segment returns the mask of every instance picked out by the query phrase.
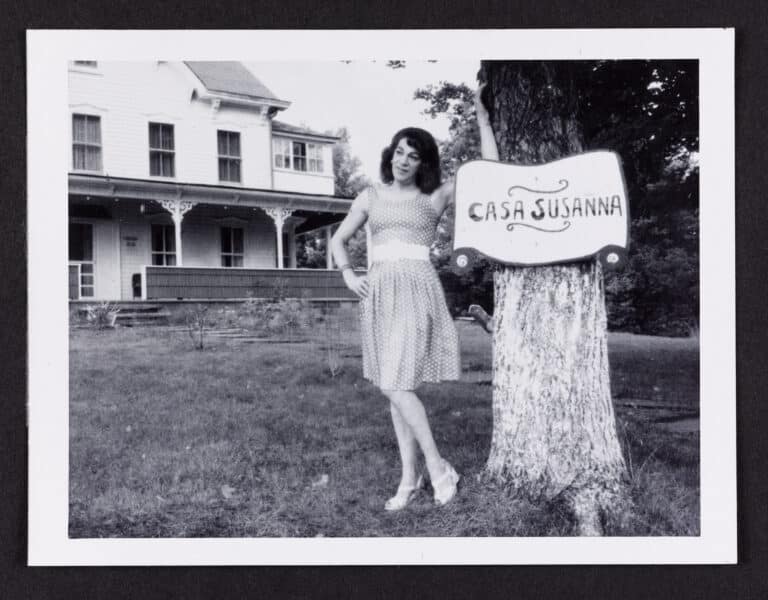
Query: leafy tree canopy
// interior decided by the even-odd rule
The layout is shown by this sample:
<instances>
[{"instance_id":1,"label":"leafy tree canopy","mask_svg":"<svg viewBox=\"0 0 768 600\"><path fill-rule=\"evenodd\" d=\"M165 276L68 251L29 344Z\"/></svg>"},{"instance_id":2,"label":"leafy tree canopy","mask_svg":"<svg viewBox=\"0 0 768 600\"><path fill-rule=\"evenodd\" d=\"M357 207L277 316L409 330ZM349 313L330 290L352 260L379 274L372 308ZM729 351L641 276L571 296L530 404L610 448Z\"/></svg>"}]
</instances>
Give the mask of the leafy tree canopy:
<instances>
[{"instance_id":1,"label":"leafy tree canopy","mask_svg":"<svg viewBox=\"0 0 768 600\"><path fill-rule=\"evenodd\" d=\"M568 94L583 135L586 149L610 149L621 156L633 218L631 232L630 263L623 273L608 276L609 306L614 326L635 331L686 334L690 323L695 322L698 312L698 196L699 174L697 158L699 148L698 69L696 61L672 60L626 60L618 61L559 61L524 64L531 88L518 112L518 119L505 134L514 138L516 129L535 127L544 112L536 108L547 104L547 95ZM442 81L416 90L413 98L426 102L425 114L449 119L449 137L440 144L443 174L450 178L462 163L480 157L479 136L473 104L474 90L466 85ZM459 278L448 269L454 213L449 209L438 227L437 262L452 308L458 313L474 301L492 311L491 265L481 261L476 268ZM489 90L488 109L493 114L493 90ZM569 82L568 87L559 87L555 82Z\"/></svg>"},{"instance_id":2,"label":"leafy tree canopy","mask_svg":"<svg viewBox=\"0 0 768 600\"><path fill-rule=\"evenodd\" d=\"M552 70L570 72L574 89L563 90L544 83L534 88L521 112L520 127L535 126L537 94L572 94L588 149L609 149L617 152L622 159L633 208L642 212L659 209L658 202L661 189L671 186L684 187L684 193L675 195L676 208L695 208L698 204L698 174L697 155L699 147L698 124L698 69L696 61L617 60L613 61L563 61L550 63ZM442 143L441 154L445 174L451 176L463 162L479 157L479 139L473 107L473 90L466 85L441 81L438 85L430 85L415 91L413 98L427 102L424 113L433 117L444 116L449 119L449 139Z\"/></svg>"}]
</instances>

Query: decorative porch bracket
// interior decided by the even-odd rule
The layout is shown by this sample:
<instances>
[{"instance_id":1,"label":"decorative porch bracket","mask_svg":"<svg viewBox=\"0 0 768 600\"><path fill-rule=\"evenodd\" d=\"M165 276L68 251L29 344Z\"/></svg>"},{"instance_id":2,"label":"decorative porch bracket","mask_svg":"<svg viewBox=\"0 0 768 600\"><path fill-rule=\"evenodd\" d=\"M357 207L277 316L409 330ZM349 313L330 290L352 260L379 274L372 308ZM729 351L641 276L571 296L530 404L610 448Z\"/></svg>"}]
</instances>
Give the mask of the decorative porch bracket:
<instances>
[{"instance_id":1,"label":"decorative porch bracket","mask_svg":"<svg viewBox=\"0 0 768 600\"><path fill-rule=\"evenodd\" d=\"M160 203L164 209L170 212L174 224L175 242L177 263L178 267L183 265L183 261L181 235L181 225L185 214L195 206L195 202L188 200L181 200L181 198L170 200L160 200Z\"/></svg>"},{"instance_id":2,"label":"decorative porch bracket","mask_svg":"<svg viewBox=\"0 0 768 600\"><path fill-rule=\"evenodd\" d=\"M284 269L283 250L283 228L286 221L293 213L293 210L282 208L265 208L264 210L272 219L275 225L277 242L277 269Z\"/></svg>"}]
</instances>

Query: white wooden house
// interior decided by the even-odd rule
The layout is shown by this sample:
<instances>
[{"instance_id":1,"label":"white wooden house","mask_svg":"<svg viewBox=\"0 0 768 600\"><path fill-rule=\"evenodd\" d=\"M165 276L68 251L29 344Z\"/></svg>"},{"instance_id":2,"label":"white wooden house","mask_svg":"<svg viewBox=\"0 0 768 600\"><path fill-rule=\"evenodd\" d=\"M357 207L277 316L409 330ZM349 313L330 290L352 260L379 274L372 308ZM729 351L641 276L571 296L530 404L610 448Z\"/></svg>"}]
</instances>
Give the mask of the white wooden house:
<instances>
[{"instance_id":1,"label":"white wooden house","mask_svg":"<svg viewBox=\"0 0 768 600\"><path fill-rule=\"evenodd\" d=\"M296 234L324 227L330 236L330 226L343 218L352 200L334 196L332 149L337 138L275 121L275 116L291 104L277 97L240 62L112 62L74 61L69 66L69 103L71 130L71 160L69 174L69 295L71 300L226 299L270 295L278 284L291 295L336 299L350 296L328 258L327 269L296 269Z\"/></svg>"}]
</instances>

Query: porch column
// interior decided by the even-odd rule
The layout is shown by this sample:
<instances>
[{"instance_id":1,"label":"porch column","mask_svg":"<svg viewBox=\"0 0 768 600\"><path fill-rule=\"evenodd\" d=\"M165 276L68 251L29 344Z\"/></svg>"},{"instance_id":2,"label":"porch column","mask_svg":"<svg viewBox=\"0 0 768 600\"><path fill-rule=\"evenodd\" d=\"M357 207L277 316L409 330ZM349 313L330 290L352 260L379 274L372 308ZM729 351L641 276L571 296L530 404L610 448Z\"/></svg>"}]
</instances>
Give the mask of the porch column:
<instances>
[{"instance_id":1,"label":"porch column","mask_svg":"<svg viewBox=\"0 0 768 600\"><path fill-rule=\"evenodd\" d=\"M185 214L194 207L195 203L191 201L183 200L179 198L172 200L160 200L162 207L170 213L174 224L176 259L177 266L183 266L183 260L181 234L181 226Z\"/></svg>"},{"instance_id":2,"label":"porch column","mask_svg":"<svg viewBox=\"0 0 768 600\"><path fill-rule=\"evenodd\" d=\"M282 240L283 227L286 220L293 212L292 210L283 208L266 208L265 211L272 219L275 224L277 240L277 269L283 269L283 238Z\"/></svg>"},{"instance_id":3,"label":"porch column","mask_svg":"<svg viewBox=\"0 0 768 600\"><path fill-rule=\"evenodd\" d=\"M324 227L325 232L326 244L326 270L333 270L333 257L331 251L332 227L329 225Z\"/></svg>"}]
</instances>

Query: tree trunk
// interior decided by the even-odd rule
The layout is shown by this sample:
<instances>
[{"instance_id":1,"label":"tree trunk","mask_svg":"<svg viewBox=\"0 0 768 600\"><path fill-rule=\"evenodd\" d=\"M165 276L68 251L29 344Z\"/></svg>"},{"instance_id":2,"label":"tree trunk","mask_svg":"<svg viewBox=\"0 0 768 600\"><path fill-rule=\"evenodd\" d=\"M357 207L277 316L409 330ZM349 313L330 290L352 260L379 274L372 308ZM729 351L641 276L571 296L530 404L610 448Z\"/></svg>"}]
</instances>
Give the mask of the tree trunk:
<instances>
[{"instance_id":1,"label":"tree trunk","mask_svg":"<svg viewBox=\"0 0 768 600\"><path fill-rule=\"evenodd\" d=\"M495 308L493 322L493 436L485 473L489 478L514 488L518 494L534 500L564 498L571 506L581 535L601 535L600 512L613 511L622 498L625 467L617 435L611 398L606 337L606 314L601 264L594 260L565 265L522 268L502 267L494 275ZM525 165L546 162L583 151L584 144L578 122L578 96L572 63L483 62L481 77L488 82L486 99L502 161Z\"/></svg>"}]
</instances>

